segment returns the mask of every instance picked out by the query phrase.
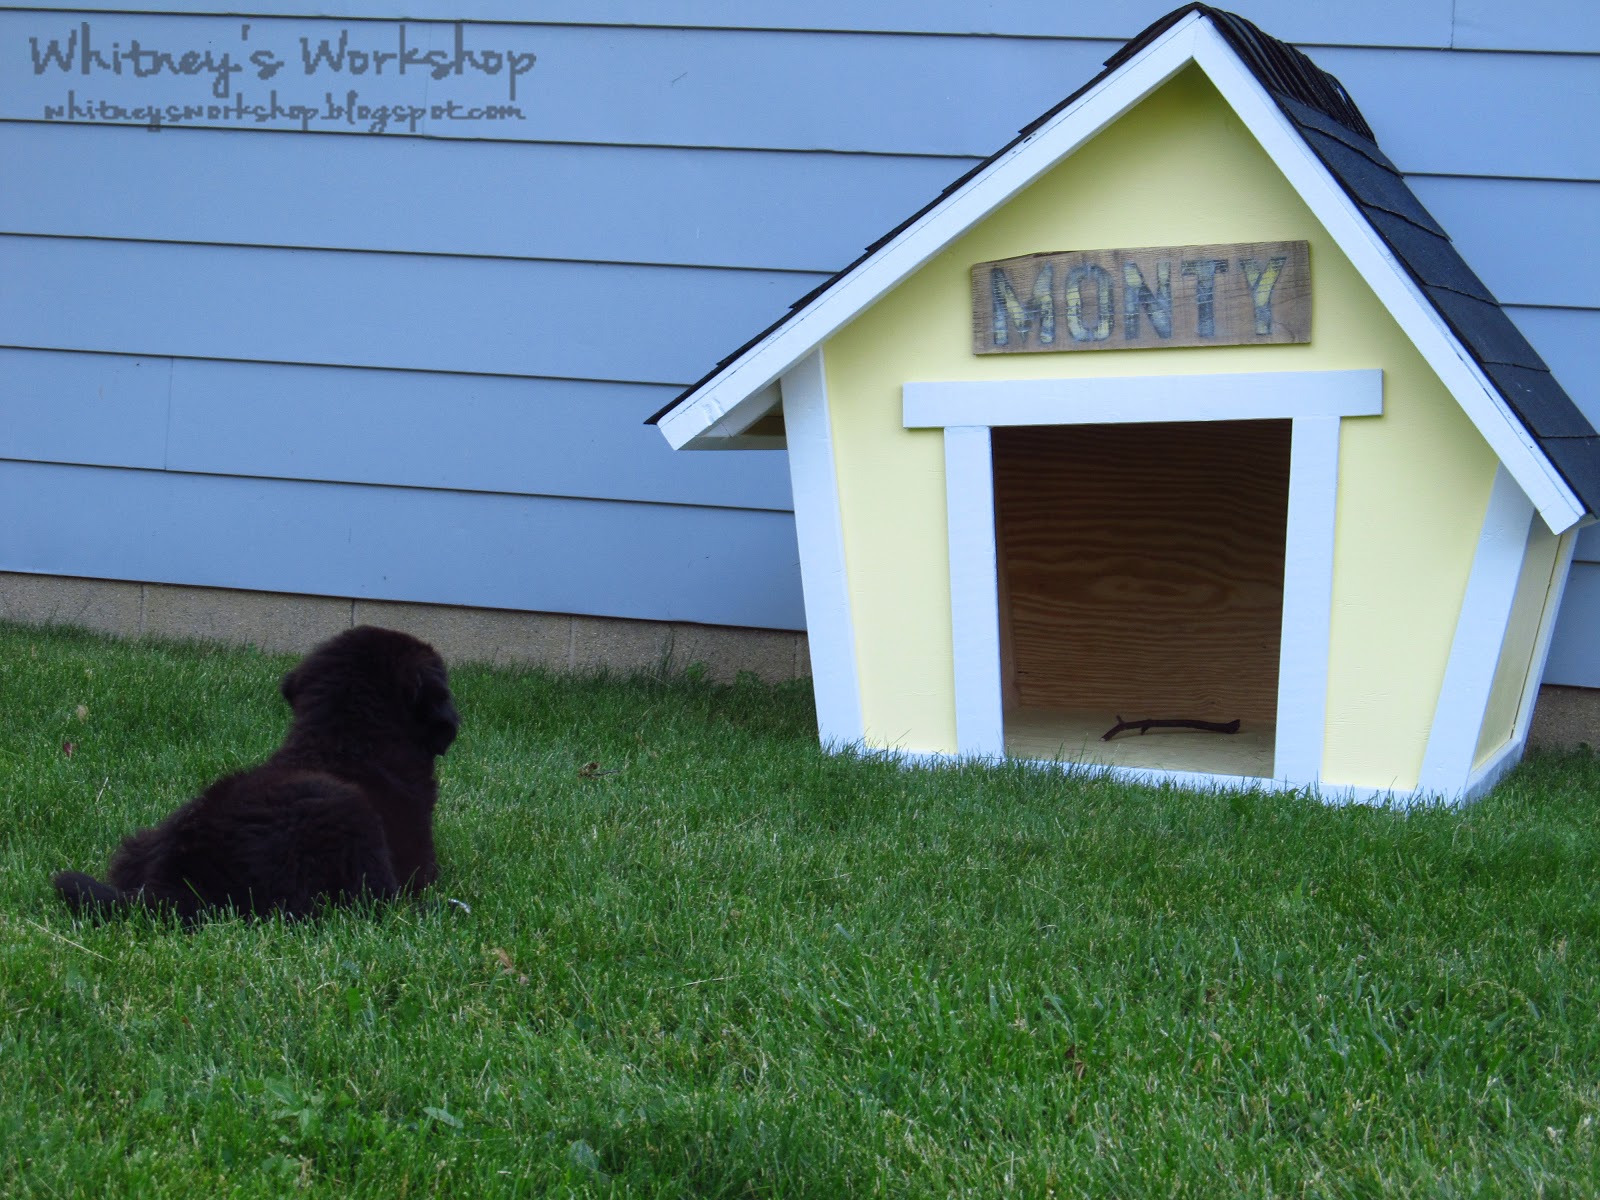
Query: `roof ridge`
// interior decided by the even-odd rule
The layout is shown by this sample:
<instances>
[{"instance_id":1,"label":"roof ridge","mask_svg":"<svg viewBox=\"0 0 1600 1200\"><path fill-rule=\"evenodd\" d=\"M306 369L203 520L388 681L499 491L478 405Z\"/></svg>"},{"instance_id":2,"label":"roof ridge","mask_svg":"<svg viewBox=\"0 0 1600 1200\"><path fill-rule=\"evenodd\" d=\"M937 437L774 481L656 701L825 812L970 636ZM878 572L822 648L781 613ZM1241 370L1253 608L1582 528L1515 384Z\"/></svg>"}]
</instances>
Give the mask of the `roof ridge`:
<instances>
[{"instance_id":1,"label":"roof ridge","mask_svg":"<svg viewBox=\"0 0 1600 1200\"><path fill-rule=\"evenodd\" d=\"M1106 68L1115 69L1190 13L1197 13L1210 19L1212 23L1263 83L1271 90L1314 109L1360 137L1377 144L1372 129L1339 79L1318 67L1307 55L1288 43L1271 36L1249 20L1233 12L1202 3L1189 3L1165 15L1133 38L1105 61Z\"/></svg>"}]
</instances>

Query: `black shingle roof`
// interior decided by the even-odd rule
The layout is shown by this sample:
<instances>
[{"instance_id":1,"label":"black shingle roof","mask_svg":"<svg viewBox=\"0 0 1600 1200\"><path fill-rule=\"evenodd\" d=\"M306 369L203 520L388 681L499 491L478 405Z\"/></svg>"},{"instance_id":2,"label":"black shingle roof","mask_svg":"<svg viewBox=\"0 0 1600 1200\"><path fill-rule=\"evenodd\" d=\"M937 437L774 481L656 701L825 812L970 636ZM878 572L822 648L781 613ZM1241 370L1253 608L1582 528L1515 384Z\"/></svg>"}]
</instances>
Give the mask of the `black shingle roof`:
<instances>
[{"instance_id":1,"label":"black shingle roof","mask_svg":"<svg viewBox=\"0 0 1600 1200\"><path fill-rule=\"evenodd\" d=\"M745 344L647 421L654 424L727 366L854 270L862 262L1188 14L1202 13L1228 42L1428 298L1464 348L1473 357L1590 514L1600 513L1600 437L1436 222L1406 184L1402 175L1377 145L1372 130L1342 85L1297 49L1267 35L1242 17L1201 3L1188 3L1159 19L1106 60L1105 70L1018 132L1017 137L948 186L938 197L871 245L856 260L795 303L788 314Z\"/></svg>"}]
</instances>

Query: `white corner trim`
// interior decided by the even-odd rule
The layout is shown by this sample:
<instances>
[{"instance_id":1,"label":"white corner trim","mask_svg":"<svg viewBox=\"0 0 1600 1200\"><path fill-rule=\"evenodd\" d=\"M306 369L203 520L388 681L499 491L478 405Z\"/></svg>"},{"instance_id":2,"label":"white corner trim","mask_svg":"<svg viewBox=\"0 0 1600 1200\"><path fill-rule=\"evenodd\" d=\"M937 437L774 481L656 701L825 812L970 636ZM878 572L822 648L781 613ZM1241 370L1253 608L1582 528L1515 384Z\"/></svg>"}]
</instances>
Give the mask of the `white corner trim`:
<instances>
[{"instance_id":1,"label":"white corner trim","mask_svg":"<svg viewBox=\"0 0 1600 1200\"><path fill-rule=\"evenodd\" d=\"M903 385L903 421L905 428L1132 423L1276 419L1382 415L1382 371L1368 370L1246 373L959 382L911 382Z\"/></svg>"},{"instance_id":2,"label":"white corner trim","mask_svg":"<svg viewBox=\"0 0 1600 1200\"><path fill-rule=\"evenodd\" d=\"M809 646L820 738L824 745L841 747L861 743L863 731L856 652L823 358L819 348L783 377L781 384Z\"/></svg>"},{"instance_id":3,"label":"white corner trim","mask_svg":"<svg viewBox=\"0 0 1600 1200\"><path fill-rule=\"evenodd\" d=\"M1306 785L1320 785L1325 745L1340 437L1340 418L1335 415L1321 415L1293 420L1281 618L1274 775Z\"/></svg>"},{"instance_id":4,"label":"white corner trim","mask_svg":"<svg viewBox=\"0 0 1600 1200\"><path fill-rule=\"evenodd\" d=\"M950 594L952 613L957 748L962 755L1003 757L1005 752L1003 718L996 537L990 430L986 427L956 426L944 430L945 478L962 482L946 488L950 565Z\"/></svg>"},{"instance_id":5,"label":"white corner trim","mask_svg":"<svg viewBox=\"0 0 1600 1200\"><path fill-rule=\"evenodd\" d=\"M1417 785L1418 791L1455 799L1465 793L1473 773L1473 763L1525 555L1534 507L1504 464L1497 469L1454 635Z\"/></svg>"},{"instance_id":6,"label":"white corner trim","mask_svg":"<svg viewBox=\"0 0 1600 1200\"><path fill-rule=\"evenodd\" d=\"M1339 443L1341 413L1372 415L1381 412L1381 371L1352 371L1223 376L1165 376L1156 381L1119 378L996 384L986 382L905 385L905 424L931 428L939 415L961 418L945 428L946 482L959 754L970 757L1000 757L1005 752L990 424L1071 425L1133 420L1128 413L1142 386L1157 381L1161 396L1145 408L1153 420L1180 420L1191 411L1190 388L1209 420L1293 418L1279 665L1278 724L1273 775L1285 787L1320 787L1325 729ZM1295 415L1295 387L1305 379L1312 416ZM983 422L996 406L997 387L1005 413L1027 419ZM1205 775L1177 772L1172 779L1211 779Z\"/></svg>"},{"instance_id":7,"label":"white corner trim","mask_svg":"<svg viewBox=\"0 0 1600 1200\"><path fill-rule=\"evenodd\" d=\"M1218 31L1207 22L1197 27L1190 42L1197 62L1373 290L1528 495L1553 532L1562 533L1586 515L1586 510L1545 455L1398 260Z\"/></svg>"}]
</instances>

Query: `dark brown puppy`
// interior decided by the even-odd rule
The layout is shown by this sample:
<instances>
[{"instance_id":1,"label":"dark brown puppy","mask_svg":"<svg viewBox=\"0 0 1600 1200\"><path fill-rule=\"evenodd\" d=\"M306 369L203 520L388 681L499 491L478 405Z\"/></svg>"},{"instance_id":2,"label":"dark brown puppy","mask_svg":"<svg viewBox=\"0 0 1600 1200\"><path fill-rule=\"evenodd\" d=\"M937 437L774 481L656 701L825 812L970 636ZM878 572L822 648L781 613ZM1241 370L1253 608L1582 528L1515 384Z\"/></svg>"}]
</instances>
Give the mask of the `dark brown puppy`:
<instances>
[{"instance_id":1,"label":"dark brown puppy","mask_svg":"<svg viewBox=\"0 0 1600 1200\"><path fill-rule=\"evenodd\" d=\"M111 858L108 884L78 872L59 872L52 882L75 910L107 911L142 905L173 910L188 922L208 908L229 908L255 915L307 916L326 903L344 903L363 897L382 899L430 885L438 875L431 822L438 792L433 766L456 737L459 720L441 657L426 644L402 632L359 626L322 644L282 679L281 692L294 714L283 746L261 766L220 779L157 826L130 835Z\"/></svg>"}]
</instances>

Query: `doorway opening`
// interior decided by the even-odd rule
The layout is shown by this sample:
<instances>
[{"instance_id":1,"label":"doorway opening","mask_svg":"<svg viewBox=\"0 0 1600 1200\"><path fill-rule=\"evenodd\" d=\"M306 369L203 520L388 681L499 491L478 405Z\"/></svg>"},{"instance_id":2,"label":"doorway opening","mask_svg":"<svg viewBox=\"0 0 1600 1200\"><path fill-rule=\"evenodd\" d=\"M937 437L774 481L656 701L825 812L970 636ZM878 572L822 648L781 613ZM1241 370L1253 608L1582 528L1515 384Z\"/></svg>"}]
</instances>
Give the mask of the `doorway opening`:
<instances>
[{"instance_id":1,"label":"doorway opening","mask_svg":"<svg viewBox=\"0 0 1600 1200\"><path fill-rule=\"evenodd\" d=\"M1269 778L1274 776L1292 422L1282 419L994 427L991 440L1004 737L1006 753L1016 757ZM1158 727L1100 740L1119 720L1240 721L1237 734Z\"/></svg>"}]
</instances>

